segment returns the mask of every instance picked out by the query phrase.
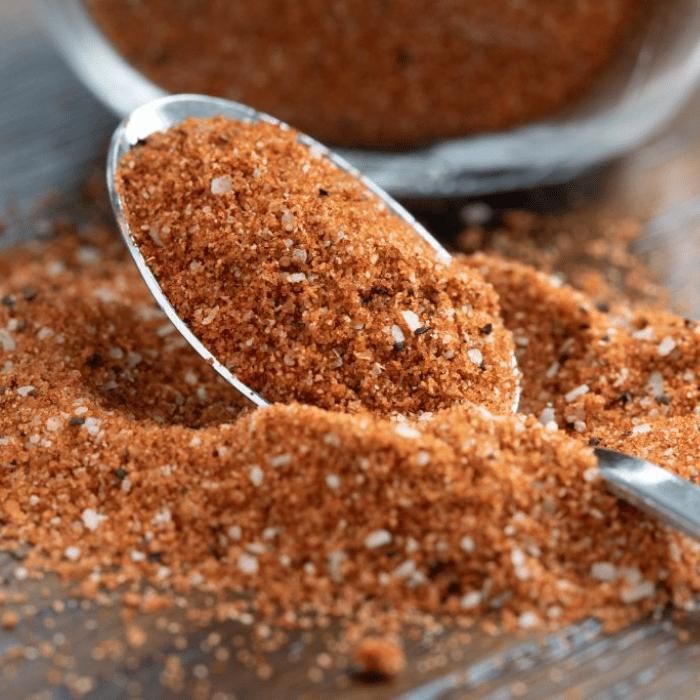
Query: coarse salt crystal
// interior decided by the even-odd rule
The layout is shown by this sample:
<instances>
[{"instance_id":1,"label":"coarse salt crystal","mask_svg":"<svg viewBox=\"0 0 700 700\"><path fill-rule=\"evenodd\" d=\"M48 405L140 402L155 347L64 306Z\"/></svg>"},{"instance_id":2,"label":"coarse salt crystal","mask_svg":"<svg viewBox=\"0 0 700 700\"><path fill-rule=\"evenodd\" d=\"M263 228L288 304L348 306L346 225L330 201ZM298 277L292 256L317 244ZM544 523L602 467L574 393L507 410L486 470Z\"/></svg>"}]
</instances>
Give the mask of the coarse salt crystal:
<instances>
[{"instance_id":1,"label":"coarse salt crystal","mask_svg":"<svg viewBox=\"0 0 700 700\"><path fill-rule=\"evenodd\" d=\"M525 564L525 557L522 551L518 548L514 548L511 552L511 562L515 568L522 568Z\"/></svg>"},{"instance_id":2,"label":"coarse salt crystal","mask_svg":"<svg viewBox=\"0 0 700 700\"><path fill-rule=\"evenodd\" d=\"M68 546L64 551L64 555L68 560L73 561L77 561L80 557L81 553L81 549L76 546Z\"/></svg>"},{"instance_id":3,"label":"coarse salt crystal","mask_svg":"<svg viewBox=\"0 0 700 700\"><path fill-rule=\"evenodd\" d=\"M460 603L461 608L467 610L475 608L481 604L483 597L482 593L478 591L473 591L466 594L461 598Z\"/></svg>"},{"instance_id":4,"label":"coarse salt crystal","mask_svg":"<svg viewBox=\"0 0 700 700\"><path fill-rule=\"evenodd\" d=\"M643 340L650 341L655 339L655 332L653 326L648 326L632 333L632 337L637 340Z\"/></svg>"},{"instance_id":5,"label":"coarse salt crystal","mask_svg":"<svg viewBox=\"0 0 700 700\"><path fill-rule=\"evenodd\" d=\"M589 392L590 388L587 384L582 384L565 394L564 398L567 403L570 403Z\"/></svg>"},{"instance_id":6,"label":"coarse salt crystal","mask_svg":"<svg viewBox=\"0 0 700 700\"><path fill-rule=\"evenodd\" d=\"M591 566L590 573L591 577L600 581L609 582L615 580L618 574L617 567L613 564L609 562L596 562Z\"/></svg>"},{"instance_id":7,"label":"coarse salt crystal","mask_svg":"<svg viewBox=\"0 0 700 700\"><path fill-rule=\"evenodd\" d=\"M396 425L394 429L395 433L401 437L408 439L415 439L421 437L421 432L407 423L401 422Z\"/></svg>"},{"instance_id":8,"label":"coarse salt crystal","mask_svg":"<svg viewBox=\"0 0 700 700\"><path fill-rule=\"evenodd\" d=\"M215 195L220 195L228 193L232 191L232 181L229 176L223 175L225 176L221 176L213 178L210 185L211 193Z\"/></svg>"},{"instance_id":9,"label":"coarse salt crystal","mask_svg":"<svg viewBox=\"0 0 700 700\"><path fill-rule=\"evenodd\" d=\"M631 435L637 435L650 433L652 429L648 423L643 423L633 427L631 431Z\"/></svg>"},{"instance_id":10,"label":"coarse salt crystal","mask_svg":"<svg viewBox=\"0 0 700 700\"><path fill-rule=\"evenodd\" d=\"M238 569L243 573L249 575L253 575L257 573L259 568L257 557L243 552L238 559Z\"/></svg>"},{"instance_id":11,"label":"coarse salt crystal","mask_svg":"<svg viewBox=\"0 0 700 700\"><path fill-rule=\"evenodd\" d=\"M392 542L392 536L390 532L384 529L379 529L368 534L364 541L365 548L372 549L379 548Z\"/></svg>"},{"instance_id":12,"label":"coarse salt crystal","mask_svg":"<svg viewBox=\"0 0 700 700\"><path fill-rule=\"evenodd\" d=\"M139 550L132 550L130 553L130 557L132 561L136 563L145 561L146 557L145 553Z\"/></svg>"},{"instance_id":13,"label":"coarse salt crystal","mask_svg":"<svg viewBox=\"0 0 700 700\"><path fill-rule=\"evenodd\" d=\"M87 508L83 510L81 517L84 527L91 531L95 531L106 518L106 516L99 513L93 509Z\"/></svg>"},{"instance_id":14,"label":"coarse salt crystal","mask_svg":"<svg viewBox=\"0 0 700 700\"><path fill-rule=\"evenodd\" d=\"M151 521L153 525L161 525L169 523L172 519L172 515L170 509L165 507L155 513Z\"/></svg>"},{"instance_id":15,"label":"coarse salt crystal","mask_svg":"<svg viewBox=\"0 0 700 700\"><path fill-rule=\"evenodd\" d=\"M292 283L300 283L306 280L306 274L302 272L295 272L297 273L292 273L287 276L288 281Z\"/></svg>"},{"instance_id":16,"label":"coarse salt crystal","mask_svg":"<svg viewBox=\"0 0 700 700\"><path fill-rule=\"evenodd\" d=\"M242 533L240 526L235 525L229 527L226 532L228 537L232 540L236 541L240 540Z\"/></svg>"},{"instance_id":17,"label":"coarse salt crystal","mask_svg":"<svg viewBox=\"0 0 700 700\"><path fill-rule=\"evenodd\" d=\"M583 474L583 477L586 482L593 482L599 479L600 475L599 471L597 467L592 467L585 470Z\"/></svg>"},{"instance_id":18,"label":"coarse salt crystal","mask_svg":"<svg viewBox=\"0 0 700 700\"><path fill-rule=\"evenodd\" d=\"M26 385L18 388L17 393L20 397L24 398L31 394L31 393L35 391L35 387L32 385Z\"/></svg>"},{"instance_id":19,"label":"coarse salt crystal","mask_svg":"<svg viewBox=\"0 0 700 700\"><path fill-rule=\"evenodd\" d=\"M469 553L473 552L475 548L474 540L469 536L464 536L460 541L460 546L463 551Z\"/></svg>"},{"instance_id":20,"label":"coarse salt crystal","mask_svg":"<svg viewBox=\"0 0 700 700\"><path fill-rule=\"evenodd\" d=\"M411 332L415 332L421 325L420 319L416 313L410 310L405 310L401 312L402 317L408 328Z\"/></svg>"},{"instance_id":21,"label":"coarse salt crystal","mask_svg":"<svg viewBox=\"0 0 700 700\"><path fill-rule=\"evenodd\" d=\"M129 351L127 358L127 363L129 367L133 369L139 365L143 361L143 356L139 353Z\"/></svg>"},{"instance_id":22,"label":"coarse salt crystal","mask_svg":"<svg viewBox=\"0 0 700 700\"><path fill-rule=\"evenodd\" d=\"M405 549L407 553L412 553L418 550L419 546L417 541L413 538L410 537L406 539Z\"/></svg>"},{"instance_id":23,"label":"coarse salt crystal","mask_svg":"<svg viewBox=\"0 0 700 700\"><path fill-rule=\"evenodd\" d=\"M664 395L664 382L662 374L657 371L655 371L650 374L647 386L652 395L656 398L658 398Z\"/></svg>"},{"instance_id":24,"label":"coarse salt crystal","mask_svg":"<svg viewBox=\"0 0 700 700\"><path fill-rule=\"evenodd\" d=\"M518 626L522 629L530 629L537 626L539 622L539 617L533 612L528 611L521 614L518 619Z\"/></svg>"},{"instance_id":25,"label":"coarse salt crystal","mask_svg":"<svg viewBox=\"0 0 700 700\"><path fill-rule=\"evenodd\" d=\"M268 457L267 462L271 467L276 468L288 465L291 461L291 455L284 453L286 454L282 454Z\"/></svg>"},{"instance_id":26,"label":"coarse salt crystal","mask_svg":"<svg viewBox=\"0 0 700 700\"><path fill-rule=\"evenodd\" d=\"M280 220L283 227L285 231L291 232L294 228L295 220L294 214L286 209L282 215Z\"/></svg>"},{"instance_id":27,"label":"coarse salt crystal","mask_svg":"<svg viewBox=\"0 0 700 700\"><path fill-rule=\"evenodd\" d=\"M430 453L424 450L421 450L417 453L415 462L418 467L423 467L427 466L430 462Z\"/></svg>"},{"instance_id":28,"label":"coarse salt crystal","mask_svg":"<svg viewBox=\"0 0 700 700\"><path fill-rule=\"evenodd\" d=\"M249 472L250 481L255 487L259 487L263 482L264 478L264 474L262 470L259 466L253 466Z\"/></svg>"},{"instance_id":29,"label":"coarse salt crystal","mask_svg":"<svg viewBox=\"0 0 700 700\"><path fill-rule=\"evenodd\" d=\"M61 428L62 424L62 418L55 416L46 419L46 427L48 431L52 432L56 432Z\"/></svg>"},{"instance_id":30,"label":"coarse salt crystal","mask_svg":"<svg viewBox=\"0 0 700 700\"><path fill-rule=\"evenodd\" d=\"M86 264L91 264L99 261L102 257L100 252L97 248L90 246L81 246L78 250L76 256L79 262Z\"/></svg>"},{"instance_id":31,"label":"coarse salt crystal","mask_svg":"<svg viewBox=\"0 0 700 700\"><path fill-rule=\"evenodd\" d=\"M416 571L416 566L414 561L409 559L405 561L393 570L393 577L401 579L411 577Z\"/></svg>"},{"instance_id":32,"label":"coarse salt crystal","mask_svg":"<svg viewBox=\"0 0 700 700\"><path fill-rule=\"evenodd\" d=\"M8 352L13 352L16 348L16 343L14 339L8 331L4 329L0 329L0 347L3 351Z\"/></svg>"},{"instance_id":33,"label":"coarse salt crystal","mask_svg":"<svg viewBox=\"0 0 700 700\"><path fill-rule=\"evenodd\" d=\"M476 365L481 366L483 362L483 354L478 348L472 348L467 351L467 355L470 361Z\"/></svg>"},{"instance_id":34,"label":"coarse salt crystal","mask_svg":"<svg viewBox=\"0 0 700 700\"><path fill-rule=\"evenodd\" d=\"M543 426L547 426L551 423L556 423L556 416L555 411L553 407L547 406L541 412L538 419Z\"/></svg>"},{"instance_id":35,"label":"coarse salt crystal","mask_svg":"<svg viewBox=\"0 0 700 700\"><path fill-rule=\"evenodd\" d=\"M655 593L655 586L653 582L649 581L642 581L636 585L623 588L620 592L620 598L623 603L627 604L631 604L653 596Z\"/></svg>"},{"instance_id":36,"label":"coarse salt crystal","mask_svg":"<svg viewBox=\"0 0 700 700\"><path fill-rule=\"evenodd\" d=\"M676 347L676 343L674 339L669 336L665 336L657 347L657 351L658 355L664 357L670 354Z\"/></svg>"},{"instance_id":37,"label":"coarse salt crystal","mask_svg":"<svg viewBox=\"0 0 700 700\"><path fill-rule=\"evenodd\" d=\"M337 582L342 581L342 564L347 558L347 554L342 550L337 550L329 553L328 558L328 566L330 575L333 580Z\"/></svg>"},{"instance_id":38,"label":"coarse salt crystal","mask_svg":"<svg viewBox=\"0 0 700 700\"><path fill-rule=\"evenodd\" d=\"M394 344L398 346L402 346L405 342L405 336L402 330L397 324L392 325L390 330L391 334Z\"/></svg>"},{"instance_id":39,"label":"coarse salt crystal","mask_svg":"<svg viewBox=\"0 0 700 700\"><path fill-rule=\"evenodd\" d=\"M340 478L335 474L328 474L325 478L326 485L333 490L337 490L340 486Z\"/></svg>"},{"instance_id":40,"label":"coarse salt crystal","mask_svg":"<svg viewBox=\"0 0 700 700\"><path fill-rule=\"evenodd\" d=\"M545 373L545 378L551 379L555 377L558 373L560 369L560 363L555 361L548 368Z\"/></svg>"}]
</instances>

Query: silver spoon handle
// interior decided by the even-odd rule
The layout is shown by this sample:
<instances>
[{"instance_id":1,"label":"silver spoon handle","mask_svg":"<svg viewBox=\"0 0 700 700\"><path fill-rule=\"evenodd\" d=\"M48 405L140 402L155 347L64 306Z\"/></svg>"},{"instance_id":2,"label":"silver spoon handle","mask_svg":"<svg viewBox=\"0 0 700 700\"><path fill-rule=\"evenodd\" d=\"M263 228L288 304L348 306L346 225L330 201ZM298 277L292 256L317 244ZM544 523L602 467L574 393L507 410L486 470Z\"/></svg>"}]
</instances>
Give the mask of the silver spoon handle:
<instances>
[{"instance_id":1,"label":"silver spoon handle","mask_svg":"<svg viewBox=\"0 0 700 700\"><path fill-rule=\"evenodd\" d=\"M650 462L608 449L598 448L594 451L598 459L600 471L608 486L613 493L651 515L700 541L700 486L678 476Z\"/></svg>"}]
</instances>

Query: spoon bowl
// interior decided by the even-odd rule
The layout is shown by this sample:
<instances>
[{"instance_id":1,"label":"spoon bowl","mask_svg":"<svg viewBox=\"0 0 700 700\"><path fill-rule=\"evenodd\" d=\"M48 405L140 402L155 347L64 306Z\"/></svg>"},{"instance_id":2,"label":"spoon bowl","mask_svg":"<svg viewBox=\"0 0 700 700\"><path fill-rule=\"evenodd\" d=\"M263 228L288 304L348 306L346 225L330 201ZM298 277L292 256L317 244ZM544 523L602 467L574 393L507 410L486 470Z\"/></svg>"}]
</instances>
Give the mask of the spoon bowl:
<instances>
[{"instance_id":1,"label":"spoon bowl","mask_svg":"<svg viewBox=\"0 0 700 700\"><path fill-rule=\"evenodd\" d=\"M268 406L268 402L254 390L239 379L211 353L184 322L169 301L143 256L130 231L122 201L115 184L115 177L119 163L131 148L155 132L166 130L190 117L205 118L220 116L233 120L251 123L263 121L287 129L287 125L271 116L239 103L207 96L183 94L163 97L151 101L134 110L117 128L113 135L108 153L106 175L109 196L121 234L149 290L170 321L196 352L221 376L256 407ZM378 186L360 173L345 160L309 136L299 133L299 141L320 153L340 169L352 175L383 202L391 212L403 220L434 250L437 257L447 264L452 260L450 254L409 212Z\"/></svg>"}]
</instances>

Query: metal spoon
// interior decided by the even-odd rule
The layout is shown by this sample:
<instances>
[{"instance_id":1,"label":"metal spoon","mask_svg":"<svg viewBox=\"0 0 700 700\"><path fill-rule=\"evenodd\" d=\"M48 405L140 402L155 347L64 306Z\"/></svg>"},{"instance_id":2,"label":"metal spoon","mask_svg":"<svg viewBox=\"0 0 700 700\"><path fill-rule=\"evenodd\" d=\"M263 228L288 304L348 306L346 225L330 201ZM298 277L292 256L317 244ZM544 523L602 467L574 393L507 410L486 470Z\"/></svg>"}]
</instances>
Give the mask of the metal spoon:
<instances>
[{"instance_id":1,"label":"metal spoon","mask_svg":"<svg viewBox=\"0 0 700 700\"><path fill-rule=\"evenodd\" d=\"M221 99L196 95L174 95L153 100L134 110L115 130L109 150L106 175L109 194L116 219L125 242L147 286L164 313L197 353L240 393L259 408L269 405L266 400L232 374L201 342L179 316L165 295L131 235L121 199L115 186L115 175L120 160L138 142L155 132L165 130L189 117L207 118L220 115L229 119L247 122L263 121L284 126L279 120L244 105ZM662 521L700 540L700 487L644 460L604 449L595 449L601 473L612 491L625 500L653 515ZM363 176L342 158L306 135L299 135L300 142L319 150L339 168L353 175L386 204L389 209L413 228L417 235L429 244L440 259L448 263L452 258L442 245L399 204L380 188Z\"/></svg>"}]
</instances>

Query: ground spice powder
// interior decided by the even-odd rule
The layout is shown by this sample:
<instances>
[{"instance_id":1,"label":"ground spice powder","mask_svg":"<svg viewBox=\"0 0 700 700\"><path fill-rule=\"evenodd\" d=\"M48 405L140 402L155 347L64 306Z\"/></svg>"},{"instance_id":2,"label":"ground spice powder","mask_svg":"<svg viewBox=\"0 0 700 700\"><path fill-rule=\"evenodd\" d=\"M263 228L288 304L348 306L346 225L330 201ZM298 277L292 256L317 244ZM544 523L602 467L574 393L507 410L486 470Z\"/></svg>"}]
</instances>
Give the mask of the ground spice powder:
<instances>
[{"instance_id":1,"label":"ground spice powder","mask_svg":"<svg viewBox=\"0 0 700 700\"><path fill-rule=\"evenodd\" d=\"M422 239L356 178L342 171L318 151L299 142L296 132L265 123L247 124L220 119L187 121L136 146L121 162L117 182L132 233L170 302L193 331L234 374L270 401L296 400L326 408L369 409L380 413L432 411L467 399L500 413L511 412L518 390L512 342L501 321L496 294L473 268L445 265Z\"/></svg>"},{"instance_id":2,"label":"ground spice powder","mask_svg":"<svg viewBox=\"0 0 700 700\"><path fill-rule=\"evenodd\" d=\"M557 628L590 615L611 631L669 605L678 613L698 610L700 598L700 547L612 496L598 477L592 446L601 445L639 454L700 484L700 325L664 311L629 305L617 294L604 305L549 274L494 253L461 256L446 269L364 190L276 128L192 123L142 144L121 173L142 244L164 286L181 274L170 290L199 334L216 327L208 342L239 331L243 310L260 312L270 328L264 356L259 345L246 357L251 366L278 357L280 402L254 412L196 356L157 308L112 228L62 224L52 239L11 248L0 255L0 534L4 549L21 555L12 573L19 582L55 571L89 599L108 591L121 598L128 648L144 647L146 633L133 617L136 610L156 612L206 591L209 608L187 610L192 621L235 620L251 625L268 650L280 646L287 630L326 625L335 616L345 624L351 666L391 678L405 663L397 636L408 623L427 629L480 624L488 631ZM325 304L362 319L366 348L418 371L413 392L395 380L356 391L351 360L324 370L321 352L361 330L343 323L294 326L292 319ZM331 397L305 388L304 403L294 402L300 365L285 363L282 349L299 339L298 357L317 344L321 383L337 383ZM389 295L356 293L374 253L383 272ZM513 374L507 361L514 349L522 372L520 412L511 412ZM167 660L162 683L176 691L182 686L183 669L174 655ZM319 243L340 229L344 232L340 266ZM486 369L464 363L465 334L479 346ZM404 313L407 304L433 331L412 335ZM9 630L24 621L12 610L4 610L0 625ZM213 296L189 297L213 286L219 309L206 324ZM445 356L440 336L455 333L455 357ZM237 268L256 307L230 282ZM403 348L383 328L391 322L403 329ZM327 275L329 291L308 282L312 274ZM462 381L454 401L441 393ZM258 663L259 677L270 677L272 667ZM292 283L284 276L304 273L308 281ZM489 363L503 370L489 375Z\"/></svg>"},{"instance_id":3,"label":"ground spice powder","mask_svg":"<svg viewBox=\"0 0 700 700\"><path fill-rule=\"evenodd\" d=\"M86 596L101 588L132 587L135 594L148 582L147 602L171 591L208 590L222 596L244 592L254 597L227 612L245 616L248 604L261 617L301 623L311 612L376 619L379 612L446 614L465 625L496 609L505 628L552 626L593 614L614 629L668 602L691 611L700 592L698 548L681 535L663 529L608 493L597 477L587 435L596 434L603 443L648 454L676 471L697 480L693 465L700 451L697 413L686 397L678 402L675 417L644 418L654 429L632 431L640 414L614 420L597 412L587 415L585 432L569 427L571 436L538 416L497 417L482 407L458 406L415 421L379 418L292 404L251 412L242 411L234 394L181 342L154 306L119 244L109 232L90 230L13 251L1 257L0 471L3 546L30 547L21 574L35 576L48 569L81 582ZM518 322L526 329L563 314L559 294L580 301L573 289L540 285L536 304L524 304ZM523 290L499 283L499 260L472 259L499 286L508 324ZM547 370L523 359L523 367L536 376L525 383L525 402L538 381L545 385ZM624 366L638 354L645 358L644 341L630 336ZM598 366L598 374L613 381L621 366ZM678 346L697 338L697 330L680 322L687 337ZM673 368L684 373L680 357Z\"/></svg>"},{"instance_id":4,"label":"ground spice powder","mask_svg":"<svg viewBox=\"0 0 700 700\"><path fill-rule=\"evenodd\" d=\"M477 0L392 0L332 0L227 2L176 0L89 0L87 4L99 27L125 58L158 84L173 92L193 92L223 96L261 109L326 142L354 146L405 147L481 131L504 129L551 114L584 95L618 54L639 26L643 3L632 0L608 0L604 2Z\"/></svg>"}]
</instances>

